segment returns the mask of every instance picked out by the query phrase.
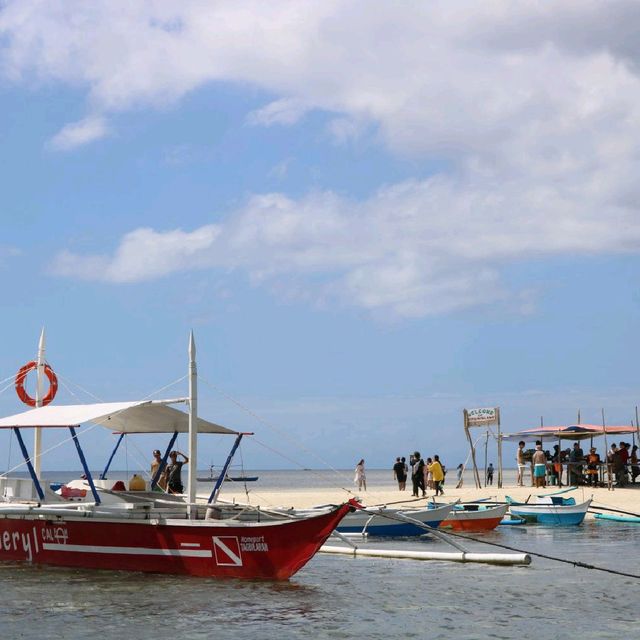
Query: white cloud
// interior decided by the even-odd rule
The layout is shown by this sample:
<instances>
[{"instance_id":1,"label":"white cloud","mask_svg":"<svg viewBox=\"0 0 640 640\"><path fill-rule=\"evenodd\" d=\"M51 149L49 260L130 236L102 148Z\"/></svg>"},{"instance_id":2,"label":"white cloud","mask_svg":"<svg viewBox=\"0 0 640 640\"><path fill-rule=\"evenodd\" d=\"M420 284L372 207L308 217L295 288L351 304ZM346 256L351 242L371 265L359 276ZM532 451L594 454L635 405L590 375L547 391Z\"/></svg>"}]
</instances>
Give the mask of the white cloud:
<instances>
[{"instance_id":1,"label":"white cloud","mask_svg":"<svg viewBox=\"0 0 640 640\"><path fill-rule=\"evenodd\" d=\"M66 252L57 257L55 271L72 275L74 261L85 266L84 275L119 282L134 282L186 269L237 268L285 295L304 295L322 304L331 299L372 311L408 317L442 312L509 296L502 283L501 272L515 261L550 255L585 255L609 252L637 252L640 246L637 140L640 136L639 9L633 0L568 0L562 3L488 1L377 3L374 11L369 0L328 0L316 3L244 1L148 3L12 0L0 11L0 54L5 75L14 82L61 82L86 91L90 113L108 114L125 109L162 107L211 82L228 82L260 89L270 96L267 105L247 116L252 125L294 125L311 109L331 113L328 132L339 140L374 133L392 152L449 167L443 175L389 186L357 203L331 193L315 193L294 201L281 194L254 197L222 224L190 232L138 230L127 235L113 255L84 257ZM69 147L106 133L76 124L65 127Z\"/></svg>"},{"instance_id":2,"label":"white cloud","mask_svg":"<svg viewBox=\"0 0 640 640\"><path fill-rule=\"evenodd\" d=\"M503 301L513 295L512 305L528 313L532 304L530 291L510 292L502 283L501 273L515 262L557 255L581 255L640 251L640 218L635 209L618 205L608 191L585 187L579 173L572 184L549 186L543 182L531 184L522 178L502 185L488 180L470 186L467 180L438 176L422 181L409 181L383 188L365 201L355 202L328 192L314 193L296 201L281 194L256 195L225 221L187 233L182 231L158 232L143 228L126 235L112 256L80 256L64 252L57 257L53 271L60 275L88 277L113 282L139 282L189 269L242 270L257 284L269 287L280 296L295 296L321 304L338 304L364 309L377 315L395 318L421 317ZM567 205L566 190L575 190L572 207Z\"/></svg>"},{"instance_id":3,"label":"white cloud","mask_svg":"<svg viewBox=\"0 0 640 640\"><path fill-rule=\"evenodd\" d=\"M177 229L162 234L147 228L137 229L124 237L116 253L111 257L103 255L79 256L69 251L59 253L51 266L51 272L55 275L71 277L88 280L100 280L118 283L134 282L161 277L174 272L195 268L201 265L203 258L212 247L218 234L218 229L213 225L207 225L189 234Z\"/></svg>"},{"instance_id":4,"label":"white cloud","mask_svg":"<svg viewBox=\"0 0 640 640\"><path fill-rule=\"evenodd\" d=\"M99 116L90 116L80 121L72 123L66 125L49 141L49 145L52 149L64 151L71 150L102 138L108 134L108 127L104 118Z\"/></svg>"}]
</instances>

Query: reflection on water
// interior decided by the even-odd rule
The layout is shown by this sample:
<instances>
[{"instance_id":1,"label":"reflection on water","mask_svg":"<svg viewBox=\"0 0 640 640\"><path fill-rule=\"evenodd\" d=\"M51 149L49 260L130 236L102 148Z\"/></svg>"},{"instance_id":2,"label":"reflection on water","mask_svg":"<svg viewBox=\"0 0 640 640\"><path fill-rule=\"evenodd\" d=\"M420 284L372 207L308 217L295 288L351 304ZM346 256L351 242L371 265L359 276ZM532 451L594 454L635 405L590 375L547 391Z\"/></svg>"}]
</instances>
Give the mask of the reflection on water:
<instances>
[{"instance_id":1,"label":"reflection on water","mask_svg":"<svg viewBox=\"0 0 640 640\"><path fill-rule=\"evenodd\" d=\"M311 638L457 638L561 638L577 636L581 639L631 637L635 622L633 595L638 588L638 581L536 558L530 567L505 567L318 555L288 583L253 581L225 581L171 576L34 567L0 563L0 619L3 639L51 637L69 639L91 638L127 640L131 638L182 639L217 638L232 639ZM529 526L505 527L473 537L539 553L640 573L637 551L640 527L611 522L589 521L580 527L552 528ZM371 540L363 544L379 548L441 549L443 543L429 538L413 540ZM496 550L477 543L464 543L473 550Z\"/></svg>"}]
</instances>

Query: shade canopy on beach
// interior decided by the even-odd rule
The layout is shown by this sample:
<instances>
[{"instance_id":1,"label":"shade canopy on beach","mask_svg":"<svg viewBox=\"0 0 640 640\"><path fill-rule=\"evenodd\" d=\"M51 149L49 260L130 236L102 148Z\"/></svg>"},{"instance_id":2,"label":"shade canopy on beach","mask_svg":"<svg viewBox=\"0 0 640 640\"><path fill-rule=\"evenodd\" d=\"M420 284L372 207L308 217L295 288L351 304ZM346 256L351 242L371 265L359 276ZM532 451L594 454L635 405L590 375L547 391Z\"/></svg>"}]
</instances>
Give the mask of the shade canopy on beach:
<instances>
[{"instance_id":1,"label":"shade canopy on beach","mask_svg":"<svg viewBox=\"0 0 640 640\"><path fill-rule=\"evenodd\" d=\"M75 427L85 423L95 423L118 433L188 433L188 414L168 405L186 402L183 398L171 400L142 401L67 405L51 405L34 409L0 419L0 429L15 428L50 428ZM238 432L205 420L197 418L198 433L233 434L237 436Z\"/></svg>"},{"instance_id":2,"label":"shade canopy on beach","mask_svg":"<svg viewBox=\"0 0 640 640\"><path fill-rule=\"evenodd\" d=\"M605 435L609 436L618 435L632 435L638 433L637 427L627 425L621 426L608 426L585 424L575 424L577 425L559 426L550 426L533 428L510 434L502 434L503 441L512 442L517 442L521 441L530 442L538 440L544 441L573 440L582 440Z\"/></svg>"}]
</instances>

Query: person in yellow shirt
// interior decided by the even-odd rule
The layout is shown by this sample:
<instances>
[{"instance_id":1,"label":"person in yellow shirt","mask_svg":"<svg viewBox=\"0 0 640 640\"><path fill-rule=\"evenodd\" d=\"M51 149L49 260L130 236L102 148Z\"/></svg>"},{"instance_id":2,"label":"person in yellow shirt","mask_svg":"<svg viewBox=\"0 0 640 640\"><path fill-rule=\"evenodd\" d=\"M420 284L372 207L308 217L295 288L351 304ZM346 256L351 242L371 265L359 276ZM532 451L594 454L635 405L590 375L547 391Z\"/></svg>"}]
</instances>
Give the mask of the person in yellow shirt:
<instances>
[{"instance_id":1,"label":"person in yellow shirt","mask_svg":"<svg viewBox=\"0 0 640 640\"><path fill-rule=\"evenodd\" d=\"M444 493L442 486L444 479L444 471L439 459L439 455L434 455L434 459L431 465L431 472L435 491L435 495L443 495Z\"/></svg>"}]
</instances>

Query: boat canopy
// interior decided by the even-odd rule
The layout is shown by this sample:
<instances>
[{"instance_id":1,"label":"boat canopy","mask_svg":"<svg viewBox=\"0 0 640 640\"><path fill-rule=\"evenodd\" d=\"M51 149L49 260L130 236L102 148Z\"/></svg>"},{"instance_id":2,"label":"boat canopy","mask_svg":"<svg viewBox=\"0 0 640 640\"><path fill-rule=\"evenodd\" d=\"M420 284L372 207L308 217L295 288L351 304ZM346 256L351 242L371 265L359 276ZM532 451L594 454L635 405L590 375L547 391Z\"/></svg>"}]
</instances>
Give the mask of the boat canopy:
<instances>
[{"instance_id":1,"label":"boat canopy","mask_svg":"<svg viewBox=\"0 0 640 640\"><path fill-rule=\"evenodd\" d=\"M581 440L605 435L632 435L639 432L634 426L608 426L585 424L578 424L576 425L539 427L525 430L511 434L502 434L502 441L513 442L524 441L526 442L540 440L545 441L572 440Z\"/></svg>"},{"instance_id":2,"label":"boat canopy","mask_svg":"<svg viewBox=\"0 0 640 640\"><path fill-rule=\"evenodd\" d=\"M168 400L122 402L68 405L51 405L27 411L0 419L0 429L15 428L49 428L74 427L87 422L98 424L115 432L128 434L157 433L188 433L188 414L168 405L187 402L185 399ZM198 433L232 434L237 436L238 432L205 420L197 418Z\"/></svg>"}]
</instances>

